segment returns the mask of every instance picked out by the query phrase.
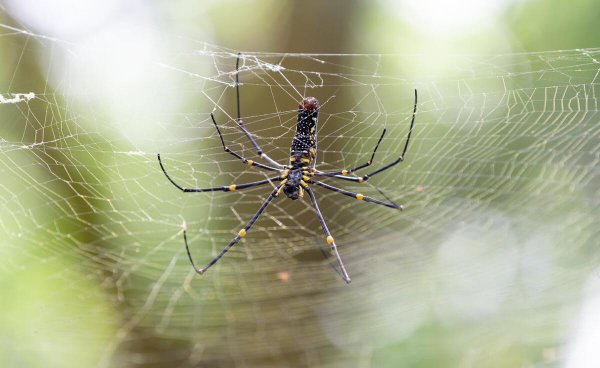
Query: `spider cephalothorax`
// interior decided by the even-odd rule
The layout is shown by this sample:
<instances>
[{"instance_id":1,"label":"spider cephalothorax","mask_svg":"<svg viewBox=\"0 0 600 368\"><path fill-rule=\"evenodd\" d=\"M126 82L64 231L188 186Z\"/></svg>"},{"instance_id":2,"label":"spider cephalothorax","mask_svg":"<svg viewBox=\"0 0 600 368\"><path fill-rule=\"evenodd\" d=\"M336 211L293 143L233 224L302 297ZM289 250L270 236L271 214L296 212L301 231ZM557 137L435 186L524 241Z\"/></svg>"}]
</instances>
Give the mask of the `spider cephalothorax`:
<instances>
[{"instance_id":1,"label":"spider cephalothorax","mask_svg":"<svg viewBox=\"0 0 600 368\"><path fill-rule=\"evenodd\" d=\"M314 179L315 176L323 178L334 178L357 183L363 183L373 176L394 166L403 161L408 147L416 114L417 100L417 93L415 89L415 99L411 123L402 154L395 160L382 167L362 176L352 176L348 175L371 165L378 147L387 131L384 129L374 149L370 159L365 163L348 170L328 171L320 171L315 168L317 144L317 125L320 106L318 100L313 97L303 98L299 105L296 132L291 143L289 164L284 165L270 158L261 148L244 125L240 115L239 62L242 55L238 54L236 66L236 83L238 116L237 124L255 149L259 157L265 160L268 164L259 163L245 158L225 145L223 137L213 114L211 117L225 151L248 165L273 172L278 172L278 176L272 177L259 181L208 188L188 188L180 186L168 175L163 165L159 153L158 160L164 174L173 185L184 192L232 191L254 187L270 183L275 187L255 214L222 251L201 269L197 267L191 255L187 240L186 230L183 231L184 241L190 262L197 273L202 274L213 265L234 245L245 235L271 202L283 192L287 198L294 200L301 198L307 193L323 230L325 234L330 253L335 256L342 278L349 284L350 279L339 254L334 240L327 226L318 206L315 195L309 185L314 184L322 188L364 201L396 209L402 210L403 206L397 204L387 198L385 202L359 193L348 191Z\"/></svg>"},{"instance_id":2,"label":"spider cephalothorax","mask_svg":"<svg viewBox=\"0 0 600 368\"><path fill-rule=\"evenodd\" d=\"M301 196L303 196L302 190L301 183L306 184L302 179L302 174L301 169L297 169L290 171L283 175L285 179L282 182L283 186L280 188L287 197L293 200L297 200Z\"/></svg>"}]
</instances>

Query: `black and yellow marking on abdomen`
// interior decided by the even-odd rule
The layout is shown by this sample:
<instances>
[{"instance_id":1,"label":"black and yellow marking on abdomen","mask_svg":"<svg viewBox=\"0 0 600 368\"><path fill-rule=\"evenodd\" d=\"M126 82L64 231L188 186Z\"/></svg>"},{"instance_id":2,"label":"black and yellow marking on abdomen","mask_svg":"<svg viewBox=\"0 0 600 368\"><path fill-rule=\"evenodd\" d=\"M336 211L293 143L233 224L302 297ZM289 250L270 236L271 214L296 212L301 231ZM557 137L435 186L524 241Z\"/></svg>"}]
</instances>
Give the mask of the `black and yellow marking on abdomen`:
<instances>
[{"instance_id":1,"label":"black and yellow marking on abdomen","mask_svg":"<svg viewBox=\"0 0 600 368\"><path fill-rule=\"evenodd\" d=\"M296 167L305 166L301 164L310 165L316 156L316 150L317 140L316 135L319 110L319 101L313 97L307 97L302 100L299 105L295 136L293 138L290 150L291 151L290 164Z\"/></svg>"}]
</instances>

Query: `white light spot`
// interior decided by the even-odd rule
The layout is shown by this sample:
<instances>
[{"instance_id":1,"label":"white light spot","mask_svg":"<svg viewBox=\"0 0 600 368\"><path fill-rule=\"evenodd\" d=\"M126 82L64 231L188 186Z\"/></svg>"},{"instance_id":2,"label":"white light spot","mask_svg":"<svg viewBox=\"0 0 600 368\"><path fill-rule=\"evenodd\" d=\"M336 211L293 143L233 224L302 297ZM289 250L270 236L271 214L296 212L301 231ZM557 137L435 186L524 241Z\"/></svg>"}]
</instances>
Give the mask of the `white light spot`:
<instances>
[{"instance_id":1,"label":"white light spot","mask_svg":"<svg viewBox=\"0 0 600 368\"><path fill-rule=\"evenodd\" d=\"M600 279L598 276L599 269L590 275L590 279L585 291L585 299L579 315L579 319L575 329L573 338L568 347L566 357L565 368L595 368L600 366L600 351L597 344L600 340L600 309Z\"/></svg>"},{"instance_id":2,"label":"white light spot","mask_svg":"<svg viewBox=\"0 0 600 368\"><path fill-rule=\"evenodd\" d=\"M475 0L466 0L458 2L439 0L402 1L392 0L380 0L383 6L387 8L399 17L407 21L427 32L437 36L442 35L446 36L450 33L457 33L472 32L497 21L499 14L513 1L509 0L483 1Z\"/></svg>"},{"instance_id":3,"label":"white light spot","mask_svg":"<svg viewBox=\"0 0 600 368\"><path fill-rule=\"evenodd\" d=\"M142 151L129 151L125 152L126 155L135 156L142 156L146 154L146 152Z\"/></svg>"},{"instance_id":4,"label":"white light spot","mask_svg":"<svg viewBox=\"0 0 600 368\"><path fill-rule=\"evenodd\" d=\"M450 233L437 252L435 266L437 279L435 292L436 306L439 318L446 323L467 320L481 320L496 314L509 293L510 288L517 273L518 259L517 242L508 220L497 212L480 213L478 217L469 219L463 224L456 224L451 227L456 229Z\"/></svg>"},{"instance_id":5,"label":"white light spot","mask_svg":"<svg viewBox=\"0 0 600 368\"><path fill-rule=\"evenodd\" d=\"M360 306L352 316L341 314L339 301L332 299L327 303L319 305L316 309L322 331L332 343L341 348L351 350L358 347L380 348L396 344L407 339L416 331L430 313L425 294L427 290L419 280L425 279L424 255L418 245L409 238L404 238L400 258L379 259L375 267L369 269L361 274L364 284L352 291L351 300L359 302ZM377 248L387 254L399 256L396 237L379 239Z\"/></svg>"},{"instance_id":6,"label":"white light spot","mask_svg":"<svg viewBox=\"0 0 600 368\"><path fill-rule=\"evenodd\" d=\"M5 0L7 11L29 27L45 35L55 36L72 40L87 35L89 31L95 28L102 22L108 19L117 11L120 2L117 0L88 0L84 1L76 0L57 0L49 1L27 0Z\"/></svg>"}]
</instances>

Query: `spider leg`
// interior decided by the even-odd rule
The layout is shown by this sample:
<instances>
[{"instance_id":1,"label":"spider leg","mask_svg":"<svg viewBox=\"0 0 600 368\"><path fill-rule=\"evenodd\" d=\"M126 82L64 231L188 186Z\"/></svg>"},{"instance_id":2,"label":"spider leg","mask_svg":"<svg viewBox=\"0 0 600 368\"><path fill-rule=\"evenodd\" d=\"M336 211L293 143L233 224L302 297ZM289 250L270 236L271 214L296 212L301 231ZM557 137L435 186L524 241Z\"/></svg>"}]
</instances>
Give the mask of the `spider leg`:
<instances>
[{"instance_id":1,"label":"spider leg","mask_svg":"<svg viewBox=\"0 0 600 368\"><path fill-rule=\"evenodd\" d=\"M225 191L234 191L240 189L244 189L253 187L269 183L275 181L282 181L281 177L273 177L258 181L239 184L232 184L227 186L223 186L206 188L189 188L183 187L176 183L168 174L165 169L161 160L160 154L158 154L158 160L161 168L164 174L169 181L176 187L184 193L195 192Z\"/></svg>"},{"instance_id":2,"label":"spider leg","mask_svg":"<svg viewBox=\"0 0 600 368\"><path fill-rule=\"evenodd\" d=\"M388 202L381 201L379 200L362 194L349 191L315 180L312 180L308 183L313 183L326 189L343 194L344 195L355 198L355 199L376 204L381 205L392 208L402 210L404 209L404 207L395 203L388 198L380 191L388 201Z\"/></svg>"},{"instance_id":3,"label":"spider leg","mask_svg":"<svg viewBox=\"0 0 600 368\"><path fill-rule=\"evenodd\" d=\"M270 158L261 148L254 139L249 131L245 127L243 121L241 117L240 98L239 69L239 65L241 53L237 53L236 70L236 87L237 109L237 121L238 125L242 131L246 136L256 150L259 157L267 161L278 168L283 168L283 166L276 161Z\"/></svg>"},{"instance_id":4,"label":"spider leg","mask_svg":"<svg viewBox=\"0 0 600 368\"><path fill-rule=\"evenodd\" d=\"M270 203L277 197L278 188L282 186L280 185L272 191L269 196L254 215L242 229L238 233L222 251L207 264L203 268L199 269L193 260L187 240L186 230L183 231L184 241L187 253L190 261L194 269L198 274L202 274L208 270L212 266L222 258L229 250L232 247L237 243L238 243L240 239L244 237L248 231Z\"/></svg>"},{"instance_id":5,"label":"spider leg","mask_svg":"<svg viewBox=\"0 0 600 368\"><path fill-rule=\"evenodd\" d=\"M317 172L316 175L319 176L324 176L333 177L344 180L349 181L355 182L362 183L367 180L374 175L386 170L394 166L399 163L404 161L407 150L412 133L415 119L416 115L417 103L417 91L415 88L415 99L413 112L408 135L401 155L397 159L386 165L360 177L354 177L344 175L350 172L339 171L340 174L336 173L331 173ZM360 167L360 168L365 167L370 165ZM358 169L354 169L355 172Z\"/></svg>"},{"instance_id":6,"label":"spider leg","mask_svg":"<svg viewBox=\"0 0 600 368\"><path fill-rule=\"evenodd\" d=\"M265 169L271 171L279 171L279 169L270 166L255 162L247 159L235 152L225 145L223 137L216 121L213 113L211 113L211 118L218 133L221 142L225 152L229 153L240 160L244 163L249 165Z\"/></svg>"},{"instance_id":7,"label":"spider leg","mask_svg":"<svg viewBox=\"0 0 600 368\"><path fill-rule=\"evenodd\" d=\"M330 172L319 172L320 176L326 176L345 175L359 170L369 166L372 164L377 150L386 132L386 129L383 129L383 131L375 147L371 157L370 160L363 164L351 169L347 170L341 170Z\"/></svg>"},{"instance_id":8,"label":"spider leg","mask_svg":"<svg viewBox=\"0 0 600 368\"><path fill-rule=\"evenodd\" d=\"M337 247L333 238L327 226L319 208L314 194L310 188L306 187L305 190L308 194L322 228L326 236L327 242L330 246L330 250L336 258L340 271L341 276L344 281L349 284L351 280L347 272L339 254Z\"/></svg>"}]
</instances>

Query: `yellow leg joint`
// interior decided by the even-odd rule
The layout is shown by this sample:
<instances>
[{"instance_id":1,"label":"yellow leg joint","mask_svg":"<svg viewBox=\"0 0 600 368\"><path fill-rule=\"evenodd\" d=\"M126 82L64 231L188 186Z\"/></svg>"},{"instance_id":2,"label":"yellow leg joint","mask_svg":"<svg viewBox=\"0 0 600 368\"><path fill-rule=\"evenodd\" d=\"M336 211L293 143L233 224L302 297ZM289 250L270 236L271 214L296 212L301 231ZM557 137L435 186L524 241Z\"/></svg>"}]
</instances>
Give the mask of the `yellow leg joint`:
<instances>
[{"instance_id":1,"label":"yellow leg joint","mask_svg":"<svg viewBox=\"0 0 600 368\"><path fill-rule=\"evenodd\" d=\"M357 183L361 183L365 180L361 177L359 177L357 181L359 182Z\"/></svg>"},{"instance_id":2,"label":"yellow leg joint","mask_svg":"<svg viewBox=\"0 0 600 368\"><path fill-rule=\"evenodd\" d=\"M234 191L236 190L236 186L237 185L233 184L228 187L229 191Z\"/></svg>"},{"instance_id":3,"label":"yellow leg joint","mask_svg":"<svg viewBox=\"0 0 600 368\"><path fill-rule=\"evenodd\" d=\"M302 180L301 179L300 183L302 187L306 187L309 185L307 183Z\"/></svg>"},{"instance_id":4,"label":"yellow leg joint","mask_svg":"<svg viewBox=\"0 0 600 368\"><path fill-rule=\"evenodd\" d=\"M356 195L356 199L361 200L365 199L364 198L364 195L359 193L357 194Z\"/></svg>"},{"instance_id":5,"label":"yellow leg joint","mask_svg":"<svg viewBox=\"0 0 600 368\"><path fill-rule=\"evenodd\" d=\"M244 237L246 235L246 231L245 229L241 229L238 234L240 237Z\"/></svg>"},{"instance_id":6,"label":"yellow leg joint","mask_svg":"<svg viewBox=\"0 0 600 368\"><path fill-rule=\"evenodd\" d=\"M348 174L348 170L343 170L341 171L342 175L347 175Z\"/></svg>"},{"instance_id":7,"label":"yellow leg joint","mask_svg":"<svg viewBox=\"0 0 600 368\"><path fill-rule=\"evenodd\" d=\"M329 245L333 244L334 240L332 236L330 235L328 236L327 237L327 242Z\"/></svg>"},{"instance_id":8,"label":"yellow leg joint","mask_svg":"<svg viewBox=\"0 0 600 368\"><path fill-rule=\"evenodd\" d=\"M307 182L311 180L310 179L308 176L304 175L302 178L303 180Z\"/></svg>"},{"instance_id":9,"label":"yellow leg joint","mask_svg":"<svg viewBox=\"0 0 600 368\"><path fill-rule=\"evenodd\" d=\"M247 164L251 166L255 163L254 162L253 160L247 160Z\"/></svg>"}]
</instances>

